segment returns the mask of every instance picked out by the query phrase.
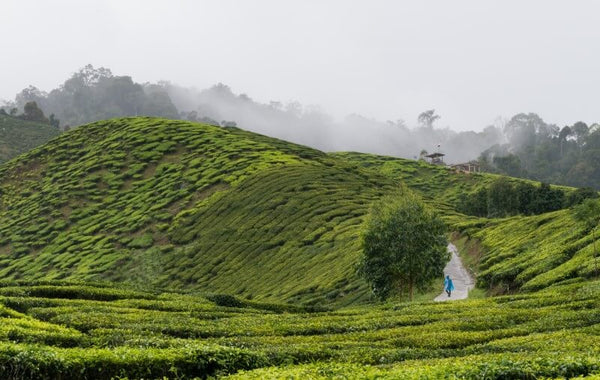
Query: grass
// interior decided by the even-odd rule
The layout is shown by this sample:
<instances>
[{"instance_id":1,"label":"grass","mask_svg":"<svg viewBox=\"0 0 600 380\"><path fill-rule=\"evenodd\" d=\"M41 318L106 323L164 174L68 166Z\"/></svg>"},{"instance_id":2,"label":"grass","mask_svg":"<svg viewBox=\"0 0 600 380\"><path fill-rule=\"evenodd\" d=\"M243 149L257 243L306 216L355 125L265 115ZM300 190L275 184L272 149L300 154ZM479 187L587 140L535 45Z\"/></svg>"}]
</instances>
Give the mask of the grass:
<instances>
[{"instance_id":1,"label":"grass","mask_svg":"<svg viewBox=\"0 0 600 380\"><path fill-rule=\"evenodd\" d=\"M46 124L22 120L15 117L0 114L0 164L45 143L60 134L58 129Z\"/></svg>"}]
</instances>

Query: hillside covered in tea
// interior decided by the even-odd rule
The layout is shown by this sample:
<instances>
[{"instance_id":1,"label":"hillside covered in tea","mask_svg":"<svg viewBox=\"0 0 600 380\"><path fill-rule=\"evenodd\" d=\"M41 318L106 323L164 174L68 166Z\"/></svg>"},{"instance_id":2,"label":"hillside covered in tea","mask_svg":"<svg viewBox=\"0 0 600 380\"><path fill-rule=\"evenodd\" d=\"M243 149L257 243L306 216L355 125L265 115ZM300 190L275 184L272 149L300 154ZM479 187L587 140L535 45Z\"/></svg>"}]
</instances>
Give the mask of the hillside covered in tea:
<instances>
[{"instance_id":1,"label":"hillside covered in tea","mask_svg":"<svg viewBox=\"0 0 600 380\"><path fill-rule=\"evenodd\" d=\"M104 280L161 287L238 295L249 299L326 304L345 304L369 299L369 293L364 282L357 277L355 266L360 250L359 234L362 221L372 202L398 189L402 182L421 194L443 213L451 226L470 220L455 211L456 195L485 186L495 179L496 175L456 173L449 169L415 161L361 154L330 154L234 128L224 128L188 122L151 118L124 118L95 123L71 131L0 168L0 275L7 280ZM552 260L549 265L560 265L562 260Z\"/></svg>"}]
</instances>

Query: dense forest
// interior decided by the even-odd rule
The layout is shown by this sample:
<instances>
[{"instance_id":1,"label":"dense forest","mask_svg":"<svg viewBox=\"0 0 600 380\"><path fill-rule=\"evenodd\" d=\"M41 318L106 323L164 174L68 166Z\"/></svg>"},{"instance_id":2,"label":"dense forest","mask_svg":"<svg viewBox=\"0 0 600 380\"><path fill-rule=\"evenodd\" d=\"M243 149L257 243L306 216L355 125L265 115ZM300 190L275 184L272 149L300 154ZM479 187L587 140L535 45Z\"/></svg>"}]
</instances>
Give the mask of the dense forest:
<instances>
[{"instance_id":1,"label":"dense forest","mask_svg":"<svg viewBox=\"0 0 600 380\"><path fill-rule=\"evenodd\" d=\"M433 110L427 110L412 123L401 120L381 121L355 114L338 121L317 106L304 106L296 101L283 102L279 101L257 102L246 94L235 94L230 87L220 83L203 90L181 86L165 81L154 83L137 83L129 76L114 75L111 70L87 65L74 74L56 89L46 92L30 85L16 95L14 100L5 102L0 107L9 112L21 112L27 103L34 102L48 115L52 114L59 120L62 130L87 123L119 116L154 116L203 122L214 125L237 126L247 130L329 151L360 151L416 159L421 150L432 150L441 144L450 161L461 162L478 156L482 150L502 141L502 132L498 127L490 126L479 132L456 132L447 127L439 128L440 116Z\"/></svg>"},{"instance_id":2,"label":"dense forest","mask_svg":"<svg viewBox=\"0 0 600 380\"><path fill-rule=\"evenodd\" d=\"M357 151L416 159L422 153L440 150L446 153L447 163L458 163L478 158L484 171L531 179L543 182L600 189L600 126L579 121L570 126L559 127L545 122L541 117L533 113L517 114L507 121L500 120L478 132L456 132L447 127L439 128L441 116L432 109L422 112L412 124L403 120L381 121L355 114L338 121L318 107L306 106L294 101L286 103L275 101L263 103L254 100L245 94L235 94L230 87L220 84L201 90L181 86L165 81L154 83L137 83L129 76L114 75L109 69L86 65L57 88L47 93L31 85L16 95L14 100L0 105L1 112L28 120L51 124L64 130L87 123L116 117L144 115L203 122L214 125L233 126L317 148L326 151Z\"/></svg>"},{"instance_id":3,"label":"dense forest","mask_svg":"<svg viewBox=\"0 0 600 380\"><path fill-rule=\"evenodd\" d=\"M497 144L483 151L479 159L484 170L517 177L528 178L545 182L582 187L592 187L600 190L600 124L589 125L580 121L570 126L559 127L545 122L541 117L533 113L526 114L522 113L514 116L506 124L503 129L507 142L503 144Z\"/></svg>"}]
</instances>

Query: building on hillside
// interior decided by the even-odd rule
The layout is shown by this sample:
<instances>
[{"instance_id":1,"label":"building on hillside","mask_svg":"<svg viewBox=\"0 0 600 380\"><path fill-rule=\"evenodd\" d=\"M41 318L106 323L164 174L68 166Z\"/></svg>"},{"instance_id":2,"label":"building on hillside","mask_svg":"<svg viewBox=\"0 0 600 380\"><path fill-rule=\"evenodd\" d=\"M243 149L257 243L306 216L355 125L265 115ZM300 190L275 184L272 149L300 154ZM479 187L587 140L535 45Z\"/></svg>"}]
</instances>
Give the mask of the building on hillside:
<instances>
[{"instance_id":1,"label":"building on hillside","mask_svg":"<svg viewBox=\"0 0 600 380\"><path fill-rule=\"evenodd\" d=\"M441 165L445 166L445 164L443 160L443 158L445 155L445 154L437 152L424 156L429 159L429 163L436 165Z\"/></svg>"},{"instance_id":2,"label":"building on hillside","mask_svg":"<svg viewBox=\"0 0 600 380\"><path fill-rule=\"evenodd\" d=\"M451 169L452 168L458 172L473 173L479 173L480 171L480 164L476 161L468 161L470 162L451 165Z\"/></svg>"}]
</instances>

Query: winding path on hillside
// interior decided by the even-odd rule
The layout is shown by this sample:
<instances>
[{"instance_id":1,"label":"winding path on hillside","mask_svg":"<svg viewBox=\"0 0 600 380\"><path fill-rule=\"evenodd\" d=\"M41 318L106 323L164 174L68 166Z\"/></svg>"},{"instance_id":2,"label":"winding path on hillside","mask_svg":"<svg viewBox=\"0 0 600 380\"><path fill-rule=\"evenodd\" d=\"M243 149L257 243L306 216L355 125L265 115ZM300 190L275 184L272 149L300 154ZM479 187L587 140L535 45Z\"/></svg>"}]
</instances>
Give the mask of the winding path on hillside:
<instances>
[{"instance_id":1,"label":"winding path on hillside","mask_svg":"<svg viewBox=\"0 0 600 380\"><path fill-rule=\"evenodd\" d=\"M451 297L448 296L444 289L441 294L434 299L436 301L449 301L453 300L466 299L470 290L474 288L475 282L467 270L462 263L461 259L458 255L458 251L455 245L449 242L448 247L448 251L451 252L452 257L444 269L444 276L449 275L454 284L455 290L451 293Z\"/></svg>"}]
</instances>

